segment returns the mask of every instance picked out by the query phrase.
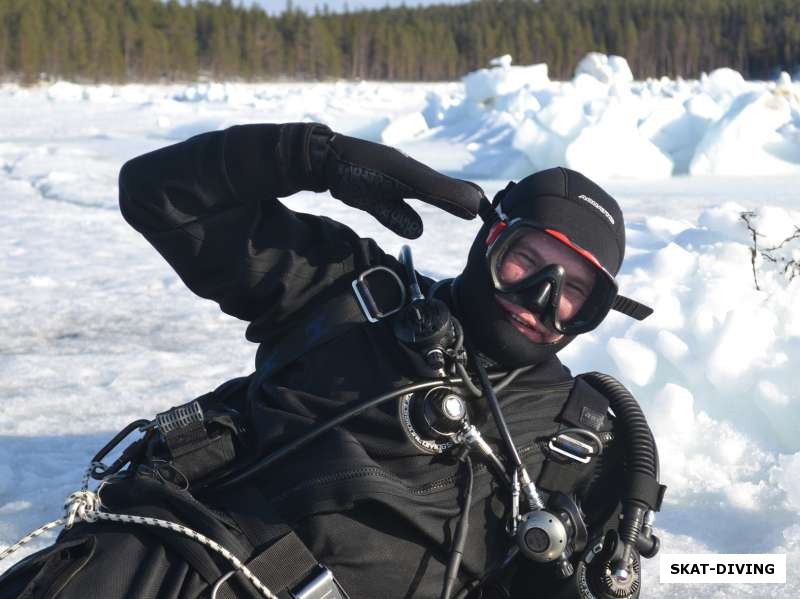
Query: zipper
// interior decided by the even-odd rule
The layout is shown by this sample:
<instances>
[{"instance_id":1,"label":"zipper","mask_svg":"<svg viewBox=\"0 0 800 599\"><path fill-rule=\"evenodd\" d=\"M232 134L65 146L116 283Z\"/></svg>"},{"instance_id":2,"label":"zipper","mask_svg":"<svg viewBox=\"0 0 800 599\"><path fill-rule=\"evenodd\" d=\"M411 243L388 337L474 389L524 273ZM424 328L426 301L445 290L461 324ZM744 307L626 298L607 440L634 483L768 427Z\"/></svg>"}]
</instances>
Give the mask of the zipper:
<instances>
[{"instance_id":1,"label":"zipper","mask_svg":"<svg viewBox=\"0 0 800 599\"><path fill-rule=\"evenodd\" d=\"M277 502L292 494L321 485L328 485L333 483L365 477L378 477L397 484L407 492L417 496L423 496L452 486L463 476L457 473L417 487L407 487L400 478L379 467L366 466L317 477L303 482L273 498ZM538 448L542 453L546 450L549 437L545 439L539 439L518 448L517 452L521 457ZM553 391L570 389L574 386L574 381L570 381L537 388L536 391ZM488 470L488 463L479 463L473 467L473 474L482 474Z\"/></svg>"},{"instance_id":2,"label":"zipper","mask_svg":"<svg viewBox=\"0 0 800 599\"><path fill-rule=\"evenodd\" d=\"M313 478L305 481L286 491L272 498L272 501L278 502L290 495L306 489L312 488L319 485L328 485L332 483L355 479L369 476L387 479L400 484L400 479L379 467L367 466L338 472Z\"/></svg>"},{"instance_id":3,"label":"zipper","mask_svg":"<svg viewBox=\"0 0 800 599\"><path fill-rule=\"evenodd\" d=\"M463 475L456 474L416 487L406 487L400 478L388 472L383 468L370 466L352 469L313 478L303 482L273 498L277 502L295 493L312 488L319 485L328 485L333 483L365 477L378 477L396 483L413 495L422 496L453 486ZM550 437L538 439L517 449L521 458L538 448L544 454L547 450ZM473 468L473 474L478 475L488 471L488 463L477 463ZM613 440L613 433L607 432L597 434L605 444Z\"/></svg>"},{"instance_id":4,"label":"zipper","mask_svg":"<svg viewBox=\"0 0 800 599\"><path fill-rule=\"evenodd\" d=\"M423 495L431 493L453 485L462 475L456 474L418 487L412 488L409 491L416 495ZM521 458L527 454L538 448L543 451L547 446L547 440L537 440L533 442L516 449ZM489 469L488 464L480 462L472 468L474 474L482 474Z\"/></svg>"},{"instance_id":5,"label":"zipper","mask_svg":"<svg viewBox=\"0 0 800 599\"><path fill-rule=\"evenodd\" d=\"M418 495L423 495L437 491L452 485L462 476L458 474L455 474L418 487L414 487L408 490L413 494ZM548 448L550 436L538 439L517 449L518 454L522 457L538 448L543 455ZM609 432L597 433L604 445L612 441L614 437L613 433ZM488 463L479 463L473 467L473 474L481 474L488 470Z\"/></svg>"},{"instance_id":6,"label":"zipper","mask_svg":"<svg viewBox=\"0 0 800 599\"><path fill-rule=\"evenodd\" d=\"M319 486L324 486L343 481L366 477L378 477L402 486L405 491L417 496L423 496L453 486L463 475L456 474L416 487L406 487L400 478L379 467L362 467L321 476L307 480L276 496L271 500L278 502L293 494ZM547 441L538 440L517 449L520 457L538 448L546 447ZM482 474L488 470L488 465L484 463L479 463L473 467L473 474Z\"/></svg>"},{"instance_id":7,"label":"zipper","mask_svg":"<svg viewBox=\"0 0 800 599\"><path fill-rule=\"evenodd\" d=\"M458 473L418 487L414 487L408 490L413 494L418 495L425 495L451 486L461 477ZM574 385L574 381L565 381L567 382L557 383L551 385L539 387L536 390L540 392L563 390L571 389ZM537 448L541 448L546 447L547 441L535 441L516 449L520 457ZM488 470L488 463L479 463L473 467L473 474L482 474ZM507 388L510 390L515 390L513 383ZM524 391L526 390L518 387L517 391Z\"/></svg>"}]
</instances>

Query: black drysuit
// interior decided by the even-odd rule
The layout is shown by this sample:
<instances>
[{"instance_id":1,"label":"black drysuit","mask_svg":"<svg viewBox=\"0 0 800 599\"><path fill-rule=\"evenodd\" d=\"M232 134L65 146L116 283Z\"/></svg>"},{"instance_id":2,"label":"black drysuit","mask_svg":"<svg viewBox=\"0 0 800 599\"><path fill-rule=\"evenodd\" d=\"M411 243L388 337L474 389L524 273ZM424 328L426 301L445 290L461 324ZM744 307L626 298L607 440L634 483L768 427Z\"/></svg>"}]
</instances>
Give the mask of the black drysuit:
<instances>
[{"instance_id":1,"label":"black drysuit","mask_svg":"<svg viewBox=\"0 0 800 599\"><path fill-rule=\"evenodd\" d=\"M325 217L292 212L276 199L288 191L273 158L278 125L249 125L201 135L129 161L120 173L120 201L123 217L157 249L194 293L217 302L225 313L250 322L246 339L263 345L257 362L287 334L314 334L314 327L325 326L318 307L336 295L351 293L352 279L371 265L382 264L401 272L399 264L369 239L359 238L351 229ZM405 436L398 421L397 401L390 401L334 429L307 448L238 486L290 524L320 562L329 567L352 599L438 598L463 496L464 468L455 460L420 454ZM312 350L249 391L244 409L253 453L272 451L350 404L414 381L413 367L397 345L389 324L358 325ZM95 543L92 558L69 576L57 596L68 599L98 596L187 598L206 595L207 587L192 569L162 541L165 536L109 524L81 525L61 537L68 540L92 533ZM593 393L554 358L523 374L498 395L514 439L534 481L539 476L544 458L542 444L563 425L556 421L570 393ZM470 527L458 584L461 589L502 562L512 544L506 532L508 496L479 457L475 457ZM612 441L604 465L577 483L591 533L596 535L613 522L619 499L621 459ZM524 595L528 598L557 596L562 585L543 565ZM497 431L490 418L480 429L501 454Z\"/></svg>"}]
</instances>

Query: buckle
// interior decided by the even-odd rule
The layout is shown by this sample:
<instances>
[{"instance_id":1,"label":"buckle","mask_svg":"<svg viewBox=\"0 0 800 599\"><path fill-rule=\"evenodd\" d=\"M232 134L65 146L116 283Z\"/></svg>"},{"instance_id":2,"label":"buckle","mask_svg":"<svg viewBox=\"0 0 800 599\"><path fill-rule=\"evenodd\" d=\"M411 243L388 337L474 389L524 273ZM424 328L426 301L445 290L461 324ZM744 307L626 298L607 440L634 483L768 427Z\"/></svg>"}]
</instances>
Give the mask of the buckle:
<instances>
[{"instance_id":1,"label":"buckle","mask_svg":"<svg viewBox=\"0 0 800 599\"><path fill-rule=\"evenodd\" d=\"M352 283L353 290L356 298L365 316L370 323L375 323L382 319L392 315L400 311L406 303L406 289L400 277L390 268L383 266L376 266L366 270L359 275ZM400 290L400 301L398 305L388 310L384 310L379 307L369 287L368 277L382 271L384 271L392 277L397 284Z\"/></svg>"},{"instance_id":2,"label":"buckle","mask_svg":"<svg viewBox=\"0 0 800 599\"><path fill-rule=\"evenodd\" d=\"M560 433L549 441L548 446L552 451L568 458L584 464L588 463L596 452L591 445L582 442L568 434Z\"/></svg>"},{"instance_id":3,"label":"buckle","mask_svg":"<svg viewBox=\"0 0 800 599\"><path fill-rule=\"evenodd\" d=\"M344 591L334 577L331 571L326 567L322 565L318 565L313 577L300 588L299 587L291 592L292 599L350 599Z\"/></svg>"},{"instance_id":4,"label":"buckle","mask_svg":"<svg viewBox=\"0 0 800 599\"><path fill-rule=\"evenodd\" d=\"M167 435L177 429L185 428L192 425L200 424L204 422L204 414L199 402L195 401L179 406L158 414L155 419L155 426L163 435Z\"/></svg>"}]
</instances>

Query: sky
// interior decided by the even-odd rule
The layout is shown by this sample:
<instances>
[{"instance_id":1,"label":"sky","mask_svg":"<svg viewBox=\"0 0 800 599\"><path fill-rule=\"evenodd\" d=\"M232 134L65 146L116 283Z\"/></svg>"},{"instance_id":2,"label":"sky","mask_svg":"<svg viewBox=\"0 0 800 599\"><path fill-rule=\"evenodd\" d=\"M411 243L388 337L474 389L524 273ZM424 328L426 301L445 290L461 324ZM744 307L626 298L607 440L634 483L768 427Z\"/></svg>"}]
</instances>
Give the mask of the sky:
<instances>
[{"instance_id":1,"label":"sky","mask_svg":"<svg viewBox=\"0 0 800 599\"><path fill-rule=\"evenodd\" d=\"M414 6L436 4L453 4L464 3L468 0L350 0L346 2L342 0L293 0L293 6L313 14L315 7L321 7L326 3L331 11L342 11L346 3L351 11L362 8L376 9L388 6ZM272 14L281 13L286 7L286 0L251 0L247 3L257 4Z\"/></svg>"}]
</instances>

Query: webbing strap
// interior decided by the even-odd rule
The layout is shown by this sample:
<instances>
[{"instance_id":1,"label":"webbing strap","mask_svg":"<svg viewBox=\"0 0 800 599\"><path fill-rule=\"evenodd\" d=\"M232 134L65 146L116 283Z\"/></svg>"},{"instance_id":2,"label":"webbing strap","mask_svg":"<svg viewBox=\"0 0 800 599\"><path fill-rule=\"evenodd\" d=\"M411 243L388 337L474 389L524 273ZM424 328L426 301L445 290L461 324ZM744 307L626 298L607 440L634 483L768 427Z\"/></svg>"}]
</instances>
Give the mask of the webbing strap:
<instances>
[{"instance_id":1,"label":"webbing strap","mask_svg":"<svg viewBox=\"0 0 800 599\"><path fill-rule=\"evenodd\" d=\"M263 344L259 347L256 356L258 385L312 349L344 334L354 326L367 322L355 298L350 294L335 297L324 304L310 317L293 328L275 344L270 346Z\"/></svg>"},{"instance_id":2,"label":"webbing strap","mask_svg":"<svg viewBox=\"0 0 800 599\"><path fill-rule=\"evenodd\" d=\"M254 550L272 543L276 539L285 535L292 530L283 517L275 511L266 496L254 485L246 484L236 487L233 491L219 494L216 499L218 505L222 506L225 511L237 524Z\"/></svg>"},{"instance_id":3,"label":"webbing strap","mask_svg":"<svg viewBox=\"0 0 800 599\"><path fill-rule=\"evenodd\" d=\"M355 326L367 323L368 319L352 289L348 287L347 291L334 296L321 305L315 307L312 313L305 318L301 318L297 324L286 332L277 343L270 346L263 344L259 347L256 356L258 386L268 378L313 349L346 333ZM379 272L372 277L382 276L389 284L370 283L370 300L377 306L379 312L391 312L387 306L394 307L405 293L404 288L398 285L399 278L393 273L393 278ZM387 267L380 267L385 271L392 271Z\"/></svg>"},{"instance_id":4,"label":"webbing strap","mask_svg":"<svg viewBox=\"0 0 800 599\"><path fill-rule=\"evenodd\" d=\"M606 398L583 381L578 377L557 419L560 424L600 432L611 428L606 414L609 404ZM545 453L545 461L540 475L537 480L537 485L548 492L559 491L568 495L574 490L580 480L591 474L596 464L595 457L585 464L560 455L548 449Z\"/></svg>"},{"instance_id":5,"label":"webbing strap","mask_svg":"<svg viewBox=\"0 0 800 599\"><path fill-rule=\"evenodd\" d=\"M632 299L621 295L617 295L612 306L613 310L618 311L640 321L643 320L652 314L654 310L648 306L645 305Z\"/></svg>"},{"instance_id":6,"label":"webbing strap","mask_svg":"<svg viewBox=\"0 0 800 599\"><path fill-rule=\"evenodd\" d=\"M566 462L567 458L559 458L564 460L564 462L556 462L551 453L547 457L537 484L541 488L551 492L558 491L568 494L575 488L580 479L588 475L593 470L595 465L593 460L586 464L573 461Z\"/></svg>"},{"instance_id":7,"label":"webbing strap","mask_svg":"<svg viewBox=\"0 0 800 599\"><path fill-rule=\"evenodd\" d=\"M558 421L567 426L585 428L596 432L612 430L607 417L609 402L607 398L580 378L576 378L574 385L558 417Z\"/></svg>"},{"instance_id":8,"label":"webbing strap","mask_svg":"<svg viewBox=\"0 0 800 599\"><path fill-rule=\"evenodd\" d=\"M263 551L247 562L246 565L260 581L280 597L291 598L290 592L313 573L320 565L305 545L294 532L290 532ZM217 599L237 599L236 590L226 581L219 589L217 593Z\"/></svg>"}]
</instances>

